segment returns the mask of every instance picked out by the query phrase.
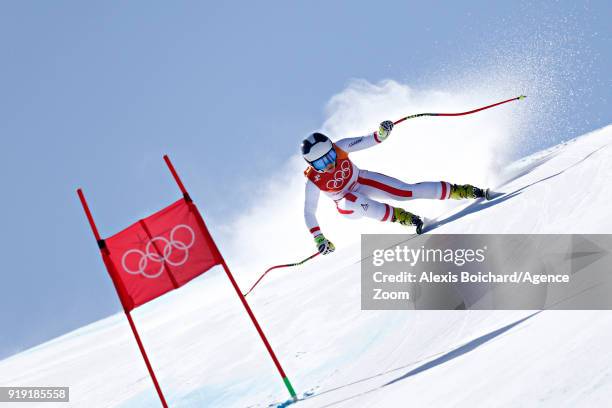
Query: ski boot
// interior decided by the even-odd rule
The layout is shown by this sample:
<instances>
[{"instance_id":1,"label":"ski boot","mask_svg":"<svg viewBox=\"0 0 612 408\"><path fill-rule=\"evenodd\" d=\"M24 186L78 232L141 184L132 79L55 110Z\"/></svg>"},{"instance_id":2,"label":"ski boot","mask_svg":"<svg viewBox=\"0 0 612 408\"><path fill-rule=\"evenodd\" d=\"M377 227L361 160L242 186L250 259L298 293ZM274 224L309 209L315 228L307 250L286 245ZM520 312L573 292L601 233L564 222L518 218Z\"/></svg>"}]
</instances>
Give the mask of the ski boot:
<instances>
[{"instance_id":1,"label":"ski boot","mask_svg":"<svg viewBox=\"0 0 612 408\"><path fill-rule=\"evenodd\" d=\"M402 225L407 226L415 226L417 234L422 234L423 223L422 219L418 216L411 213L401 208L394 208L392 217L391 222L396 222Z\"/></svg>"},{"instance_id":2,"label":"ski boot","mask_svg":"<svg viewBox=\"0 0 612 408\"><path fill-rule=\"evenodd\" d=\"M462 185L452 184L451 186L450 199L470 199L485 198L486 200L490 199L489 193L489 189L482 189L468 184Z\"/></svg>"}]
</instances>

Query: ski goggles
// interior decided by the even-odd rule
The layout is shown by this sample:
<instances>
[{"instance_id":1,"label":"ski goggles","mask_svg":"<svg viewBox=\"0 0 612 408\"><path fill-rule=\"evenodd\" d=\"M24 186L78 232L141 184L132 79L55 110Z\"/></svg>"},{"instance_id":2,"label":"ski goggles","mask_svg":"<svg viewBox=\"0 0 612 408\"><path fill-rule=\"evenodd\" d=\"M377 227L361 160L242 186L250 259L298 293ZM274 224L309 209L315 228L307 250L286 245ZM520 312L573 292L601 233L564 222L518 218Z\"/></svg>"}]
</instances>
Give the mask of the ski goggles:
<instances>
[{"instance_id":1,"label":"ski goggles","mask_svg":"<svg viewBox=\"0 0 612 408\"><path fill-rule=\"evenodd\" d=\"M324 170L330 164L335 163L337 156L336 152L334 148L332 148L323 156L309 163L315 170L320 171Z\"/></svg>"}]
</instances>

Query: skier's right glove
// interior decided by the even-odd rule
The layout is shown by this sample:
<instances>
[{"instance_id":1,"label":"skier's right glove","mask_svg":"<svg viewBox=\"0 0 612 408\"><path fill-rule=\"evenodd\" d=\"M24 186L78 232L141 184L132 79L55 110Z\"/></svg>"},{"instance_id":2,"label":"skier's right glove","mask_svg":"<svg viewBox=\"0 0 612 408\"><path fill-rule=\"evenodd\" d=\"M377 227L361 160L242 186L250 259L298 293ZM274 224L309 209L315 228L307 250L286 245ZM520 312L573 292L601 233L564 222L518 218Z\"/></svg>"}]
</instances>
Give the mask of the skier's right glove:
<instances>
[{"instance_id":1,"label":"skier's right glove","mask_svg":"<svg viewBox=\"0 0 612 408\"><path fill-rule=\"evenodd\" d=\"M335 247L332 242L325 238L323 234L320 234L314 238L318 251L323 255L326 255L335 251Z\"/></svg>"}]
</instances>

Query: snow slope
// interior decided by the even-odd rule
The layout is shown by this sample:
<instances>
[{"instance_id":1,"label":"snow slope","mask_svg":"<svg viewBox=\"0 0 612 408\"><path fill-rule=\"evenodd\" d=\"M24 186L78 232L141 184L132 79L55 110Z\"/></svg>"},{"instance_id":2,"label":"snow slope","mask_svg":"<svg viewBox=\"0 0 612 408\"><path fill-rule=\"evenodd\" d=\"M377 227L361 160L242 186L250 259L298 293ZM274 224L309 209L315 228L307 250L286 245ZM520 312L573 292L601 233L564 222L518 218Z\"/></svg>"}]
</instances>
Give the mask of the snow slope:
<instances>
[{"instance_id":1,"label":"snow slope","mask_svg":"<svg viewBox=\"0 0 612 408\"><path fill-rule=\"evenodd\" d=\"M332 256L317 259L298 269L274 271L248 299L302 400L296 405L305 407L492 406L609 406L612 393L612 313L605 311L570 312L566 311L523 312L457 311L360 311L359 244L343 246ZM133 314L171 407L268 407L287 401L287 392L225 276L216 268L192 283L136 310ZM498 188L507 194L491 202L456 205L437 216L439 226L432 233L612 233L610 206L612 195L612 125L599 130L518 161L503 170ZM80 329L0 362L0 385L47 385L71 386L71 407L158 407L157 398L124 316L119 314ZM238 275L238 281L245 290L250 285L252 276Z\"/></svg>"}]
</instances>

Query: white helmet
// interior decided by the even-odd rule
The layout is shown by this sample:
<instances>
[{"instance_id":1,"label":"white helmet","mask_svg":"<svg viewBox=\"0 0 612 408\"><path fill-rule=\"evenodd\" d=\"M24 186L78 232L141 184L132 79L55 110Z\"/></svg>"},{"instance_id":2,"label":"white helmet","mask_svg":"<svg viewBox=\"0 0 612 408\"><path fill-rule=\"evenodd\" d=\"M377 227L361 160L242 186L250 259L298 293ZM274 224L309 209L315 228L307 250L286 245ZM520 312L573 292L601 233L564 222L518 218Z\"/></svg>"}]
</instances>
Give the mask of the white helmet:
<instances>
[{"instance_id":1,"label":"white helmet","mask_svg":"<svg viewBox=\"0 0 612 408\"><path fill-rule=\"evenodd\" d=\"M335 163L336 158L336 154L331 141L328 137L321 133L315 132L303 140L301 147L302 154L305 160L317 171L322 171L331 163Z\"/></svg>"}]
</instances>

